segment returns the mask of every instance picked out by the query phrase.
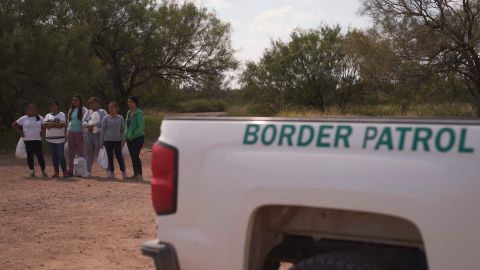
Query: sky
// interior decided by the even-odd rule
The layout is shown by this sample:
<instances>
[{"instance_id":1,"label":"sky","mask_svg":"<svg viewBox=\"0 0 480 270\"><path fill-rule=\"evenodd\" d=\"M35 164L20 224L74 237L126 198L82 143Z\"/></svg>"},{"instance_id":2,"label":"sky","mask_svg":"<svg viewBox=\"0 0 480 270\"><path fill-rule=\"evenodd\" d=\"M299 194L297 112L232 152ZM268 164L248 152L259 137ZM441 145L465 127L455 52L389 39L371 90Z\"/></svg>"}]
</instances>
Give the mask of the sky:
<instances>
[{"instance_id":1,"label":"sky","mask_svg":"<svg viewBox=\"0 0 480 270\"><path fill-rule=\"evenodd\" d=\"M241 1L237 0L194 0L197 4L215 11L218 17L232 25L232 44L237 53L237 57L243 64L247 61L257 61L262 55L265 49L269 47L271 40L288 40L289 34L296 28L308 29L317 27L322 24L329 24L327 25L339 24L343 29L354 28L366 28L371 25L368 18L357 15L360 4L360 0L245 0Z\"/></svg>"}]
</instances>

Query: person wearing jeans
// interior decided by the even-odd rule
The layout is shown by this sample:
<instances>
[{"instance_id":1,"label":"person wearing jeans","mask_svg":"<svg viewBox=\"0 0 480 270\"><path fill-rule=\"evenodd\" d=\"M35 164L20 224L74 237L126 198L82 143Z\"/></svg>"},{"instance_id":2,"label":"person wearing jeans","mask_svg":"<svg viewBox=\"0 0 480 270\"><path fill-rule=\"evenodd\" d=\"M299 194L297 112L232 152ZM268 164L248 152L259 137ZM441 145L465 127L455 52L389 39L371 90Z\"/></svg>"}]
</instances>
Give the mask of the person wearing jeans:
<instances>
[{"instance_id":1,"label":"person wearing jeans","mask_svg":"<svg viewBox=\"0 0 480 270\"><path fill-rule=\"evenodd\" d=\"M23 137L26 148L27 156L27 163L30 170L30 177L35 177L34 164L34 154L36 155L39 164L41 168L42 176L46 177L47 175L45 171L45 163L41 139L42 126L44 122L44 118L38 115L36 107L34 104L29 104L26 109L26 114L13 123L12 126L19 134L22 138Z\"/></svg>"},{"instance_id":2,"label":"person wearing jeans","mask_svg":"<svg viewBox=\"0 0 480 270\"><path fill-rule=\"evenodd\" d=\"M131 158L134 172L132 179L141 180L143 179L142 172L142 163L140 157L140 152L143 146L145 133L144 130L145 126L144 115L143 111L139 108L139 102L138 98L134 96L130 96L128 99L128 104L129 110L126 117L126 124L125 137Z\"/></svg>"},{"instance_id":3,"label":"person wearing jeans","mask_svg":"<svg viewBox=\"0 0 480 270\"><path fill-rule=\"evenodd\" d=\"M46 138L48 145L52 158L52 163L54 167L54 175L53 173L52 178L59 177L59 171L60 167L61 167L64 178L68 176L65 157L64 155L65 135L66 118L64 113L59 111L59 103L53 99L50 104L50 109L51 113L47 114L45 118L44 127L46 131Z\"/></svg>"},{"instance_id":4,"label":"person wearing jeans","mask_svg":"<svg viewBox=\"0 0 480 270\"><path fill-rule=\"evenodd\" d=\"M69 155L68 156L68 175L69 177L73 176L74 164L74 159L76 155L81 157L85 157L84 152L84 142L82 130L82 120L83 116L86 112L86 108L84 108L82 98L79 94L73 95L71 106L68 113L67 133L68 151Z\"/></svg>"},{"instance_id":5,"label":"person wearing jeans","mask_svg":"<svg viewBox=\"0 0 480 270\"><path fill-rule=\"evenodd\" d=\"M115 102L110 102L108 107L109 111L109 115L104 118L102 122L102 130L100 134L100 142L102 149L104 146L107 153L108 161L108 167L107 178L115 178L114 169L114 164L113 155L114 153L117 160L124 179L128 178L127 177L124 159L122 153L122 146L124 143L123 135L125 127L124 117L118 114L119 108L118 104Z\"/></svg>"}]
</instances>

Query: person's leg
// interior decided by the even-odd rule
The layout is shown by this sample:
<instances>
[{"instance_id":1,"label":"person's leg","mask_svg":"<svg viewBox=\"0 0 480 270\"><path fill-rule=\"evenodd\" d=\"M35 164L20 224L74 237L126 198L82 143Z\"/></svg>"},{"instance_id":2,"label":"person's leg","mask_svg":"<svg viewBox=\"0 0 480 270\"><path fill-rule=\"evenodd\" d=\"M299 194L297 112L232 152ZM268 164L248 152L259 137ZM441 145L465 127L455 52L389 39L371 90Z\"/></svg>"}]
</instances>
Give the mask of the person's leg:
<instances>
[{"instance_id":1,"label":"person's leg","mask_svg":"<svg viewBox=\"0 0 480 270\"><path fill-rule=\"evenodd\" d=\"M98 157L98 156L100 149L100 134L98 133L94 134L92 134L93 136L92 135L94 147L94 158Z\"/></svg>"},{"instance_id":2,"label":"person's leg","mask_svg":"<svg viewBox=\"0 0 480 270\"><path fill-rule=\"evenodd\" d=\"M105 141L104 144L107 153L108 161L108 168L109 172L113 173L114 171L114 165L113 156L114 146L113 142L109 141Z\"/></svg>"},{"instance_id":3,"label":"person's leg","mask_svg":"<svg viewBox=\"0 0 480 270\"><path fill-rule=\"evenodd\" d=\"M94 153L95 147L93 139L93 134L87 133L85 133L84 136L85 153L86 157L87 166L87 170L90 175L91 171L94 159Z\"/></svg>"},{"instance_id":4,"label":"person's leg","mask_svg":"<svg viewBox=\"0 0 480 270\"><path fill-rule=\"evenodd\" d=\"M140 157L140 153L144 143L144 136L140 136L142 137L137 138L132 141L133 143L133 149L134 155L131 156L133 165L135 169L135 175L140 176L142 176L142 165Z\"/></svg>"},{"instance_id":5,"label":"person's leg","mask_svg":"<svg viewBox=\"0 0 480 270\"><path fill-rule=\"evenodd\" d=\"M134 176L136 176L141 175L141 171L139 171L139 153L137 143L138 145L138 138L137 138L133 140L129 142L128 141L128 146L132 162L132 164L134 172Z\"/></svg>"},{"instance_id":6,"label":"person's leg","mask_svg":"<svg viewBox=\"0 0 480 270\"><path fill-rule=\"evenodd\" d=\"M133 169L134 173L134 176L137 176L137 171L136 162L134 156L135 158L134 142L132 141L127 141L127 145L131 159Z\"/></svg>"},{"instance_id":7,"label":"person's leg","mask_svg":"<svg viewBox=\"0 0 480 270\"><path fill-rule=\"evenodd\" d=\"M69 132L68 135L68 164L69 174L72 174L74 169L74 164L73 164L75 156L76 150L76 141L75 137L74 132Z\"/></svg>"},{"instance_id":8,"label":"person's leg","mask_svg":"<svg viewBox=\"0 0 480 270\"><path fill-rule=\"evenodd\" d=\"M58 154L57 147L55 143L48 142L48 145L51 156L52 162L54 169L55 174L51 176L54 177L58 176L59 170L59 159Z\"/></svg>"},{"instance_id":9,"label":"person's leg","mask_svg":"<svg viewBox=\"0 0 480 270\"><path fill-rule=\"evenodd\" d=\"M121 142L119 141L115 141L114 144L114 149L115 155L119 164L120 170L123 172L125 172L125 167L124 158L123 158Z\"/></svg>"},{"instance_id":10,"label":"person's leg","mask_svg":"<svg viewBox=\"0 0 480 270\"><path fill-rule=\"evenodd\" d=\"M61 168L64 175L65 177L67 173L67 169L66 162L64 152L64 143L57 143L59 144L55 144L56 150L57 152L58 162Z\"/></svg>"},{"instance_id":11,"label":"person's leg","mask_svg":"<svg viewBox=\"0 0 480 270\"><path fill-rule=\"evenodd\" d=\"M43 151L42 141L38 140L40 141L34 141L34 145L35 153L37 157L38 162L41 168L42 173L44 176L45 172L45 167L46 167Z\"/></svg>"},{"instance_id":12,"label":"person's leg","mask_svg":"<svg viewBox=\"0 0 480 270\"><path fill-rule=\"evenodd\" d=\"M76 137L76 154L81 157L84 157L85 159L85 153L84 142L83 133L81 132L76 132L74 136Z\"/></svg>"},{"instance_id":13,"label":"person's leg","mask_svg":"<svg viewBox=\"0 0 480 270\"><path fill-rule=\"evenodd\" d=\"M33 157L34 153L33 145L32 141L24 141L26 147L27 157L27 164L30 170L30 175L33 176L34 176L34 161Z\"/></svg>"}]
</instances>

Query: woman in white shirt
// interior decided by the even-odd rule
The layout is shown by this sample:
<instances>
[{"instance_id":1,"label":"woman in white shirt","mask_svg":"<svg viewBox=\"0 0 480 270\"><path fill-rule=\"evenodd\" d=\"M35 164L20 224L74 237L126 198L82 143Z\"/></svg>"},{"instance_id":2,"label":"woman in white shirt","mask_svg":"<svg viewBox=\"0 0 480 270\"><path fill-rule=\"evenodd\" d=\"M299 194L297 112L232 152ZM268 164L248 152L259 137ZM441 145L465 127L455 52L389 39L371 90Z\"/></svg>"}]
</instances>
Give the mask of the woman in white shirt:
<instances>
[{"instance_id":1,"label":"woman in white shirt","mask_svg":"<svg viewBox=\"0 0 480 270\"><path fill-rule=\"evenodd\" d=\"M34 153L37 157L37 159L42 171L42 176L46 177L47 175L45 171L45 162L43 152L41 137L42 126L44 122L44 118L37 114L37 110L35 104L29 104L26 109L26 115L22 116L16 121L12 124L13 128L17 131L24 140L26 146L27 156L27 163L30 170L30 176L33 177L35 176L34 165Z\"/></svg>"},{"instance_id":2,"label":"woman in white shirt","mask_svg":"<svg viewBox=\"0 0 480 270\"><path fill-rule=\"evenodd\" d=\"M64 154L65 136L66 118L64 113L59 111L59 104L56 100L52 100L50 104L50 109L51 113L47 114L45 118L44 126L46 131L46 140L48 144L52 157L52 163L54 167L54 175L53 173L52 178L59 177L59 170L61 166L64 179L68 176L66 161Z\"/></svg>"},{"instance_id":3,"label":"woman in white shirt","mask_svg":"<svg viewBox=\"0 0 480 270\"><path fill-rule=\"evenodd\" d=\"M94 159L98 154L100 149L100 138L101 126L103 118L109 114L105 110L100 108L99 100L95 97L88 98L88 103L89 109L83 117L82 121L83 127L83 131L85 151L86 158L87 164L88 176L90 176L93 163Z\"/></svg>"}]
</instances>

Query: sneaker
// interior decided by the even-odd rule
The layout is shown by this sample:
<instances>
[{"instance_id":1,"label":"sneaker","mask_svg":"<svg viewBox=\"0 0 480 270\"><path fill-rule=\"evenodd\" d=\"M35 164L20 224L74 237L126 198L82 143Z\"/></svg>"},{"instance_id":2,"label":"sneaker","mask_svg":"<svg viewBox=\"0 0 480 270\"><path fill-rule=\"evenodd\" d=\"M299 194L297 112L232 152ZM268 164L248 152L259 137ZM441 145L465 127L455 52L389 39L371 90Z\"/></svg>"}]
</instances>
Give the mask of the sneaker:
<instances>
[{"instance_id":1,"label":"sneaker","mask_svg":"<svg viewBox=\"0 0 480 270\"><path fill-rule=\"evenodd\" d=\"M128 179L127 173L124 171L122 171L122 178L124 179Z\"/></svg>"},{"instance_id":2,"label":"sneaker","mask_svg":"<svg viewBox=\"0 0 480 270\"><path fill-rule=\"evenodd\" d=\"M52 175L51 176L52 178L56 178L59 177L59 172L56 172Z\"/></svg>"},{"instance_id":3,"label":"sneaker","mask_svg":"<svg viewBox=\"0 0 480 270\"><path fill-rule=\"evenodd\" d=\"M30 177L35 177L35 172L32 170L30 173Z\"/></svg>"},{"instance_id":4,"label":"sneaker","mask_svg":"<svg viewBox=\"0 0 480 270\"><path fill-rule=\"evenodd\" d=\"M41 171L43 172L41 173L42 177L48 177L47 173L45 171Z\"/></svg>"},{"instance_id":5,"label":"sneaker","mask_svg":"<svg viewBox=\"0 0 480 270\"><path fill-rule=\"evenodd\" d=\"M62 174L63 178L68 178L69 176L68 172L67 171L63 171Z\"/></svg>"},{"instance_id":6,"label":"sneaker","mask_svg":"<svg viewBox=\"0 0 480 270\"><path fill-rule=\"evenodd\" d=\"M69 178L74 176L73 173L73 171L68 171L67 174L68 175L64 178Z\"/></svg>"}]
</instances>

